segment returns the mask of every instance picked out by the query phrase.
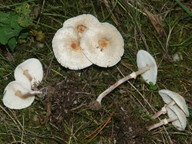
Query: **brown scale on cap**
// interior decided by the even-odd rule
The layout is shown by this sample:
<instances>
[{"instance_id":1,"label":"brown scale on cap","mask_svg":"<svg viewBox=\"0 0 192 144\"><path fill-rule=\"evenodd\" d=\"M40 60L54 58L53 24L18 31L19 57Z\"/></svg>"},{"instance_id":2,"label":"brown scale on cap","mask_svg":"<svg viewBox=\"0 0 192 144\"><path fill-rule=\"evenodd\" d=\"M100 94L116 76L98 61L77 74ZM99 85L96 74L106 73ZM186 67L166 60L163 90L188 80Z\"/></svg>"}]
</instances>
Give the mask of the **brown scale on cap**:
<instances>
[{"instance_id":1,"label":"brown scale on cap","mask_svg":"<svg viewBox=\"0 0 192 144\"><path fill-rule=\"evenodd\" d=\"M109 47L110 43L106 38L103 38L98 41L100 50L102 51L106 48Z\"/></svg>"},{"instance_id":2,"label":"brown scale on cap","mask_svg":"<svg viewBox=\"0 0 192 144\"><path fill-rule=\"evenodd\" d=\"M77 30L79 33L83 33L87 27L83 25L79 25L77 26Z\"/></svg>"},{"instance_id":3,"label":"brown scale on cap","mask_svg":"<svg viewBox=\"0 0 192 144\"><path fill-rule=\"evenodd\" d=\"M28 81L32 81L33 78L32 77L29 73L29 70L27 69L23 71L23 74L30 80Z\"/></svg>"},{"instance_id":4,"label":"brown scale on cap","mask_svg":"<svg viewBox=\"0 0 192 144\"><path fill-rule=\"evenodd\" d=\"M81 49L80 44L80 42L79 41L75 41L71 43L71 48L76 51Z\"/></svg>"}]
</instances>

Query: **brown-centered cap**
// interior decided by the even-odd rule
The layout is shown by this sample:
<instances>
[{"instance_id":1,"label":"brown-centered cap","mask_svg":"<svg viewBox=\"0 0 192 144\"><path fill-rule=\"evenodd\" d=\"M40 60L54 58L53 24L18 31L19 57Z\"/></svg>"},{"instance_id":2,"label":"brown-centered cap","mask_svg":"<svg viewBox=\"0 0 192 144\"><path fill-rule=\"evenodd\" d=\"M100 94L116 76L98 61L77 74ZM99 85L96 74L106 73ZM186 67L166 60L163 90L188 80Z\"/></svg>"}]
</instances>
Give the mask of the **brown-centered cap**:
<instances>
[{"instance_id":1,"label":"brown-centered cap","mask_svg":"<svg viewBox=\"0 0 192 144\"><path fill-rule=\"evenodd\" d=\"M56 32L54 37L52 41L52 45L54 54L57 60L61 65L65 67L73 70L77 70L85 68L93 64L89 61L82 51L82 49L80 45L80 38L76 31L71 27L62 27Z\"/></svg>"},{"instance_id":2,"label":"brown-centered cap","mask_svg":"<svg viewBox=\"0 0 192 144\"><path fill-rule=\"evenodd\" d=\"M68 19L64 22L63 27L73 27L77 33L78 33L80 37L82 36L84 32L91 28L96 28L95 25L100 23L96 17L90 14L84 14L74 17Z\"/></svg>"},{"instance_id":3,"label":"brown-centered cap","mask_svg":"<svg viewBox=\"0 0 192 144\"><path fill-rule=\"evenodd\" d=\"M113 66L119 62L124 52L124 42L123 38L120 33L112 24L106 23L99 23L95 28L87 30L84 34L81 39L80 44L83 50L83 52L90 61L95 64L101 67L109 67Z\"/></svg>"}]
</instances>

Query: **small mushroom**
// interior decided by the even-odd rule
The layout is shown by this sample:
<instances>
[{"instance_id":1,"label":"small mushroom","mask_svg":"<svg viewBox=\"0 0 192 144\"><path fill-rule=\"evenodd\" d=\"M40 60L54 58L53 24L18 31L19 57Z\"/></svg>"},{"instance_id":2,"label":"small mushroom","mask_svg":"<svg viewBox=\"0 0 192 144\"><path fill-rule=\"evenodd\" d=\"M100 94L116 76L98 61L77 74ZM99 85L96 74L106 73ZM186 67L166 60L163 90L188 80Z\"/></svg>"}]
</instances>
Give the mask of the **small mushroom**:
<instances>
[{"instance_id":1,"label":"small mushroom","mask_svg":"<svg viewBox=\"0 0 192 144\"><path fill-rule=\"evenodd\" d=\"M32 58L28 59L23 62L17 66L14 72L14 74L15 80L21 83L30 89L31 88L34 86L36 86L42 81L43 77L43 70L41 62L37 59L35 58Z\"/></svg>"},{"instance_id":2,"label":"small mushroom","mask_svg":"<svg viewBox=\"0 0 192 144\"><path fill-rule=\"evenodd\" d=\"M152 82L154 84L156 84L157 76L157 66L155 60L147 51L143 50L139 50L137 54L137 65L139 70L140 70L144 69L148 67L149 69L140 75L143 77L143 78L147 83Z\"/></svg>"},{"instance_id":3,"label":"small mushroom","mask_svg":"<svg viewBox=\"0 0 192 144\"><path fill-rule=\"evenodd\" d=\"M109 67L113 66L119 62L124 52L124 42L123 38L118 30L112 25L108 23L103 23L99 24L93 28L85 32L81 39L80 44L83 50L83 52L90 61L95 64L101 67Z\"/></svg>"},{"instance_id":4,"label":"small mushroom","mask_svg":"<svg viewBox=\"0 0 192 144\"><path fill-rule=\"evenodd\" d=\"M133 72L127 76L119 80L108 88L97 97L96 101L92 101L89 105L91 109L96 110L102 109L101 108L101 102L103 98L117 87L126 81L133 78L136 79L137 76L141 74L148 73L152 74L154 76L149 77L146 79L144 78L148 84L149 81L152 81L155 85L156 81L157 71L157 66L155 61L153 57L147 52L143 50L139 50L137 56L137 63L139 66L139 70L135 72ZM143 61L141 65L141 57L143 53Z\"/></svg>"},{"instance_id":5,"label":"small mushroom","mask_svg":"<svg viewBox=\"0 0 192 144\"><path fill-rule=\"evenodd\" d=\"M156 118L160 116L161 114L165 114L167 113L167 109L166 108L172 105L178 105L183 112L185 113L188 118L189 114L189 113L187 105L185 100L182 96L177 93L166 89L163 89L159 91L159 93L163 100L166 104L167 105L164 105L160 111L155 114L154 114L152 118Z\"/></svg>"},{"instance_id":6,"label":"small mushroom","mask_svg":"<svg viewBox=\"0 0 192 144\"><path fill-rule=\"evenodd\" d=\"M52 41L52 45L54 54L57 60L61 65L65 67L73 70L77 70L85 68L93 64L91 63L83 53L80 44L80 38L75 30L71 27L63 27L56 32L54 37Z\"/></svg>"},{"instance_id":7,"label":"small mushroom","mask_svg":"<svg viewBox=\"0 0 192 144\"><path fill-rule=\"evenodd\" d=\"M91 28L97 28L94 26L100 23L96 17L90 14L83 14L75 17L73 17L71 18L66 20L63 25L63 27L73 27L75 30L79 35L81 37L85 31Z\"/></svg>"},{"instance_id":8,"label":"small mushroom","mask_svg":"<svg viewBox=\"0 0 192 144\"><path fill-rule=\"evenodd\" d=\"M185 130L187 122L186 115L177 105L171 105L173 106L166 107L168 116L170 118L166 119L166 118L160 121L160 122L153 125L148 128L149 131L156 128L160 127L160 126L168 124L170 122L172 122L173 126L179 130L181 131Z\"/></svg>"},{"instance_id":9,"label":"small mushroom","mask_svg":"<svg viewBox=\"0 0 192 144\"><path fill-rule=\"evenodd\" d=\"M35 98L35 95L40 94L41 94L41 91L33 91L21 83L17 81L13 81L9 83L6 87L4 91L4 93L3 100L2 100L4 105L9 108L12 109L22 109L27 107L31 105Z\"/></svg>"}]
</instances>

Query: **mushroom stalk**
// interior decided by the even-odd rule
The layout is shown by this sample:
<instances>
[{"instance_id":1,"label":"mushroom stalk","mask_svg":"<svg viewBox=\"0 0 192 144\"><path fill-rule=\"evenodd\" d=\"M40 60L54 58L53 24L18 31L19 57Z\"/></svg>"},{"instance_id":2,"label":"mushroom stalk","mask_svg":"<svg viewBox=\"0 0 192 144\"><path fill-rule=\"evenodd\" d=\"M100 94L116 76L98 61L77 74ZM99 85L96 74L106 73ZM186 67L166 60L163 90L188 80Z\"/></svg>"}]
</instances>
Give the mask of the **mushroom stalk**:
<instances>
[{"instance_id":1,"label":"mushroom stalk","mask_svg":"<svg viewBox=\"0 0 192 144\"><path fill-rule=\"evenodd\" d=\"M137 76L149 70L151 68L148 66L145 67L135 72L133 72L129 75L119 80L115 83L112 85L107 89L99 95L96 101L98 101L100 104L103 98L117 87L126 81L129 81L127 80L134 78L135 80Z\"/></svg>"},{"instance_id":2,"label":"mushroom stalk","mask_svg":"<svg viewBox=\"0 0 192 144\"><path fill-rule=\"evenodd\" d=\"M42 92L40 91L31 91L27 93L23 95L22 94L22 98L26 98L32 96L40 94L42 94Z\"/></svg>"},{"instance_id":3,"label":"mushroom stalk","mask_svg":"<svg viewBox=\"0 0 192 144\"><path fill-rule=\"evenodd\" d=\"M147 65L146 66L139 70L135 72L133 72L127 76L119 80L104 91L100 94L96 100L96 102L94 101L90 103L90 105L91 109L96 110L100 109L101 107L101 102L104 97L120 85L126 81L129 81L127 80L134 78L135 80L137 76L144 73L149 70L151 66ZM97 106L100 105L99 108L94 107L97 105ZM95 104L96 103L98 104Z\"/></svg>"},{"instance_id":4,"label":"mushroom stalk","mask_svg":"<svg viewBox=\"0 0 192 144\"><path fill-rule=\"evenodd\" d=\"M151 130L159 127L163 125L167 125L170 121L171 122L178 120L178 118L170 118L166 119L167 118L164 119L159 122L148 127L148 131L152 131Z\"/></svg>"},{"instance_id":5,"label":"mushroom stalk","mask_svg":"<svg viewBox=\"0 0 192 144\"><path fill-rule=\"evenodd\" d=\"M42 94L42 92L40 91L30 91L29 94L34 95Z\"/></svg>"},{"instance_id":6,"label":"mushroom stalk","mask_svg":"<svg viewBox=\"0 0 192 144\"><path fill-rule=\"evenodd\" d=\"M166 108L175 104L174 100L173 102L172 100L171 102L163 106L160 111L159 111L152 116L153 119L155 119L160 116L160 115L165 114L167 113L167 109Z\"/></svg>"},{"instance_id":7,"label":"mushroom stalk","mask_svg":"<svg viewBox=\"0 0 192 144\"><path fill-rule=\"evenodd\" d=\"M40 91L29 91L28 93L22 94L21 91L17 90L15 93L15 95L19 97L24 99L29 97L32 96L40 94L42 94L42 92Z\"/></svg>"}]
</instances>

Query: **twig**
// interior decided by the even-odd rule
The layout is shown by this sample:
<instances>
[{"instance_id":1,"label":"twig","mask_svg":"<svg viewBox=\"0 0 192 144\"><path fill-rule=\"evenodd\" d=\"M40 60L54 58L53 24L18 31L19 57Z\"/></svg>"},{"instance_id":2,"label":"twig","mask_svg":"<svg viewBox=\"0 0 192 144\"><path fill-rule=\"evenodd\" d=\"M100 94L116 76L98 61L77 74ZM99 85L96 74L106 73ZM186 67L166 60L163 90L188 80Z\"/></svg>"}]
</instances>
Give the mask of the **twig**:
<instances>
[{"instance_id":1,"label":"twig","mask_svg":"<svg viewBox=\"0 0 192 144\"><path fill-rule=\"evenodd\" d=\"M108 118L107 118L105 122L104 122L91 133L89 135L85 136L84 140L85 139L86 139L93 135L94 136L90 138L87 143L91 142L99 133L103 130L112 118L112 117L114 113L113 111Z\"/></svg>"},{"instance_id":2,"label":"twig","mask_svg":"<svg viewBox=\"0 0 192 144\"><path fill-rule=\"evenodd\" d=\"M85 104L84 102L82 103L78 106L74 108L71 109L71 111L74 111L88 104Z\"/></svg>"},{"instance_id":3,"label":"twig","mask_svg":"<svg viewBox=\"0 0 192 144\"><path fill-rule=\"evenodd\" d=\"M63 144L63 139L59 137L55 137L51 136L40 135L39 133L34 133L33 131L33 133L29 131L25 130L24 134L30 136L41 138L53 140L59 144ZM11 130L22 133L22 131L21 130L13 129L15 128L10 128Z\"/></svg>"},{"instance_id":4,"label":"twig","mask_svg":"<svg viewBox=\"0 0 192 144\"><path fill-rule=\"evenodd\" d=\"M140 91L129 81L127 81L131 86L132 87L133 87L137 92L144 100L149 106L153 112L155 112L151 105L150 104L146 99L141 93L142 92L138 92ZM148 111L141 102L139 102L141 105L145 110L145 111L149 113ZM117 68L117 69L123 77L124 76L125 76L118 67Z\"/></svg>"},{"instance_id":5,"label":"twig","mask_svg":"<svg viewBox=\"0 0 192 144\"><path fill-rule=\"evenodd\" d=\"M0 107L11 119L15 124L19 130L22 130L23 128L20 122L17 121L19 120L15 120L4 108L0 105Z\"/></svg>"},{"instance_id":6,"label":"twig","mask_svg":"<svg viewBox=\"0 0 192 144\"><path fill-rule=\"evenodd\" d=\"M51 68L54 57L53 55L50 61L49 65L46 72L44 80L45 79L46 81L48 74L49 76L50 70L53 70Z\"/></svg>"}]
</instances>

